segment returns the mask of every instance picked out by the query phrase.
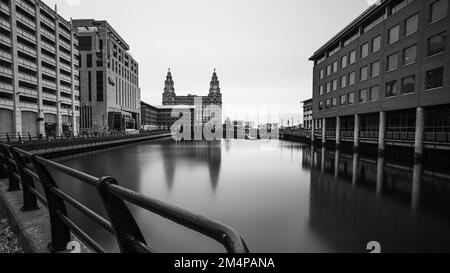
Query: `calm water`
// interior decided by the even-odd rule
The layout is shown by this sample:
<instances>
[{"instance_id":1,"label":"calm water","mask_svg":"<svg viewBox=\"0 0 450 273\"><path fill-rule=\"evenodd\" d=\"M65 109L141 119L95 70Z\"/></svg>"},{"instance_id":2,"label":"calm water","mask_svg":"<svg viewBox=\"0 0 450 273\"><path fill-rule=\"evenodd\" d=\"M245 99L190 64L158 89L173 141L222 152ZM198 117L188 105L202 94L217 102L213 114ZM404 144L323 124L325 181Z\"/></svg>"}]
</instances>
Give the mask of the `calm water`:
<instances>
[{"instance_id":1,"label":"calm water","mask_svg":"<svg viewBox=\"0 0 450 273\"><path fill-rule=\"evenodd\" d=\"M243 235L252 252L366 252L365 248L368 241L379 241L386 252L405 251L409 252L450 251L450 197L449 181L443 178L436 178L429 174L422 177L414 175L414 169L393 165L387 162L323 150L312 150L310 146L281 141L267 142L234 140L211 143L175 143L170 140L159 140L62 160L64 164L96 176L115 176L121 185L150 196L202 214L230 225ZM213 241L152 214L130 206L140 225L148 243L159 252L224 252L223 248ZM102 206L95 190L60 174L55 174L61 182L60 187L74 195L77 199L103 215ZM92 222L74 211L70 211L71 216L109 251L118 251L114 239Z\"/></svg>"}]
</instances>

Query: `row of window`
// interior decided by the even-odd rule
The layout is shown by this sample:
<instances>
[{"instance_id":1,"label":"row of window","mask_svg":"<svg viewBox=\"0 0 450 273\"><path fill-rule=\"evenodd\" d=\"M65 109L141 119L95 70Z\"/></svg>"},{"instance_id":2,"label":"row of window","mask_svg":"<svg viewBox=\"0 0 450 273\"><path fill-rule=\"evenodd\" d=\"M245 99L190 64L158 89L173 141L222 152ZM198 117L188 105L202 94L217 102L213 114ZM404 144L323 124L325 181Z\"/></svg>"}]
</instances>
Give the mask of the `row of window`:
<instances>
[{"instance_id":1,"label":"row of window","mask_svg":"<svg viewBox=\"0 0 450 273\"><path fill-rule=\"evenodd\" d=\"M448 0L438 0L429 5L428 23L431 24L447 17L448 9ZM408 36L418 31L419 23L419 15L415 14L404 21L403 36ZM392 44L400 40L401 34L401 26L398 24L388 30L387 41L388 44ZM362 29L363 34L369 31L383 21L386 17L385 13L380 13L380 15L365 25ZM360 33L359 29L357 29L345 39L342 44L343 47L347 46L360 37ZM415 0L404 0L389 9L393 15ZM337 45L321 58L317 60L316 64L319 64L338 52L341 48L341 45ZM381 44L381 37L377 37L375 41L372 41L372 52L378 51ZM361 58L367 57L369 53L369 45L368 43L361 46ZM341 67L346 67L347 62L345 59ZM356 52L349 53L355 57L356 57ZM321 76L320 77L322 80L324 72L320 72ZM331 69L327 67L327 72Z\"/></svg>"},{"instance_id":2,"label":"row of window","mask_svg":"<svg viewBox=\"0 0 450 273\"><path fill-rule=\"evenodd\" d=\"M399 51L386 57L386 71L392 71L398 68L400 63L405 66L416 62L417 56L417 44L404 49L402 53L402 59L399 63L400 55ZM430 37L427 41L427 56L433 56L444 52L446 47L446 31L437 35ZM379 60L372 63L368 66L360 67L359 80L364 81L371 77L376 77L380 75L381 69L381 63ZM319 86L319 95L323 95L324 92L329 93L338 89L338 80L336 79L324 84ZM347 75L343 75L340 80L341 84L340 87L343 88L355 84L356 75L355 72L351 72Z\"/></svg>"},{"instance_id":3,"label":"row of window","mask_svg":"<svg viewBox=\"0 0 450 273\"><path fill-rule=\"evenodd\" d=\"M368 43L363 44L360 48L360 59L363 59L369 56L370 52L375 53L381 50L381 43L382 45L381 34L371 40L370 44ZM418 28L418 14L415 15L405 20L405 30L404 35L407 36L417 32ZM354 64L356 61L356 50L352 50L349 54L342 57L341 60L341 68L343 69L350 65ZM400 37L400 24L388 30L388 43L391 44L399 41ZM329 76L334 73L338 72L338 61L336 61L326 67L326 75ZM325 70L323 69L319 71L319 78L322 79L325 77Z\"/></svg>"},{"instance_id":4,"label":"row of window","mask_svg":"<svg viewBox=\"0 0 450 273\"><path fill-rule=\"evenodd\" d=\"M403 78L399 81L395 80L387 82L385 85L385 98L389 98L394 97L400 94L410 94L415 92L416 88L416 75L412 75ZM444 83L444 67L440 67L426 72L425 79L425 89L430 90L443 87ZM378 84L367 89L358 90L358 103L364 103L370 101L374 101L380 99L380 87ZM340 106L351 105L355 105L355 95L354 92L340 96ZM337 98L330 98L324 101L319 101L319 110L330 109L337 106Z\"/></svg>"}]
</instances>

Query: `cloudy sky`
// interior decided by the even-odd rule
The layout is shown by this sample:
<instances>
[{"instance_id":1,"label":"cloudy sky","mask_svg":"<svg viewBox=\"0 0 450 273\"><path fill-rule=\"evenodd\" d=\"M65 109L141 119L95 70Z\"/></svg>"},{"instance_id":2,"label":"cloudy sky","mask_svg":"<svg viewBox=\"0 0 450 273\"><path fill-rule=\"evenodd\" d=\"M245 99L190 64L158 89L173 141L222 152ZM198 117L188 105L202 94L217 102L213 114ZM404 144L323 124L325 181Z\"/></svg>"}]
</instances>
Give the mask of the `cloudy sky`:
<instances>
[{"instance_id":1,"label":"cloudy sky","mask_svg":"<svg viewBox=\"0 0 450 273\"><path fill-rule=\"evenodd\" d=\"M58 5L58 11L66 18L91 18L108 21L131 46L131 53L140 64L140 86L142 90L142 100L155 105L161 105L165 77L168 67L172 69L177 94L190 94L207 95L213 68L217 68L223 95L224 105L229 106L258 105L278 106L284 120L293 118L296 124L301 118L301 101L310 97L312 93L312 63L307 60L313 52L367 8L369 0L175 0L43 0L50 6Z\"/></svg>"}]
</instances>

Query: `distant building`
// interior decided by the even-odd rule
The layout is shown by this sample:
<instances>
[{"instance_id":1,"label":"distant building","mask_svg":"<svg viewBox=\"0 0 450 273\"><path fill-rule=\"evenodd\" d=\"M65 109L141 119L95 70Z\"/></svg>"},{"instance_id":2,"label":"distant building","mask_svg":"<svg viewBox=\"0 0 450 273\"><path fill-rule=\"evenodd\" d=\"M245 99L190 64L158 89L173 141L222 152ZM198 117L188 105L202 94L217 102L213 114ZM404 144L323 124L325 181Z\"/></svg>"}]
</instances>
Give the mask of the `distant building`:
<instances>
[{"instance_id":1,"label":"distant building","mask_svg":"<svg viewBox=\"0 0 450 273\"><path fill-rule=\"evenodd\" d=\"M195 112L195 106L191 105L168 105L164 106L157 106L158 112L158 125L159 129L164 130L171 130L171 129L175 122L177 122L182 117L181 114L175 115L175 117L172 117L172 113L178 111L179 113L182 112L189 111L191 116L191 124L194 124Z\"/></svg>"},{"instance_id":2,"label":"distant building","mask_svg":"<svg viewBox=\"0 0 450 273\"><path fill-rule=\"evenodd\" d=\"M159 109L156 107L141 101L141 129L149 131L159 129L158 119Z\"/></svg>"},{"instance_id":3,"label":"distant building","mask_svg":"<svg viewBox=\"0 0 450 273\"><path fill-rule=\"evenodd\" d=\"M303 106L303 128L306 129L312 129L313 115L313 99L310 99L302 102Z\"/></svg>"},{"instance_id":4,"label":"distant building","mask_svg":"<svg viewBox=\"0 0 450 273\"><path fill-rule=\"evenodd\" d=\"M51 136L63 134L77 134L80 114L79 73L78 69L79 63L78 40L70 23L41 1L33 0L22 1L2 0L0 4L0 99L0 137L21 135L26 136L46 135Z\"/></svg>"},{"instance_id":5,"label":"distant building","mask_svg":"<svg viewBox=\"0 0 450 273\"><path fill-rule=\"evenodd\" d=\"M139 70L138 64L127 51L131 48L118 33L105 21L99 21L88 19L74 20L72 25L76 28L80 43L81 63L81 130L85 132L119 131L136 130L140 128L141 104L140 105Z\"/></svg>"},{"instance_id":6,"label":"distant building","mask_svg":"<svg viewBox=\"0 0 450 273\"><path fill-rule=\"evenodd\" d=\"M210 120L212 116L213 118L212 111L220 114L219 120L222 121L222 96L220 87L220 83L215 69L214 70L212 78L210 84L209 94L206 96L199 96L190 94L186 96L176 96L174 85L175 85L170 68L166 77L165 86L163 96L163 106L185 105L192 106L195 104L195 100L201 98L202 102L202 108L203 114L202 123L204 124Z\"/></svg>"}]
</instances>

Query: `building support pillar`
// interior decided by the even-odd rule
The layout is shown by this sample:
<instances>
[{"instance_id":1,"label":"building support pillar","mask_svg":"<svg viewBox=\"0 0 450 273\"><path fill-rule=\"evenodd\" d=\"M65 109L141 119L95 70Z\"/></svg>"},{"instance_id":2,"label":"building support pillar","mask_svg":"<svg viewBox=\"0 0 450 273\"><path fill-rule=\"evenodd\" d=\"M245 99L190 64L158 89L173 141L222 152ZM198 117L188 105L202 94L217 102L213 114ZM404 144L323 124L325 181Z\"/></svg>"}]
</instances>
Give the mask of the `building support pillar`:
<instances>
[{"instance_id":1,"label":"building support pillar","mask_svg":"<svg viewBox=\"0 0 450 273\"><path fill-rule=\"evenodd\" d=\"M414 164L413 175L413 184L412 191L411 206L413 211L416 211L419 207L420 203L421 191L422 178L423 172L423 167L422 163L417 162Z\"/></svg>"},{"instance_id":2,"label":"building support pillar","mask_svg":"<svg viewBox=\"0 0 450 273\"><path fill-rule=\"evenodd\" d=\"M378 157L384 157L385 149L385 143L386 125L386 113L382 111L381 113L380 111L379 124L379 132L378 151Z\"/></svg>"},{"instance_id":3,"label":"building support pillar","mask_svg":"<svg viewBox=\"0 0 450 273\"><path fill-rule=\"evenodd\" d=\"M417 108L416 121L416 126L415 141L414 160L415 164L420 163L422 163L423 154L424 150L423 140L424 136L424 128L425 124L424 117L424 110L421 106Z\"/></svg>"},{"instance_id":4,"label":"building support pillar","mask_svg":"<svg viewBox=\"0 0 450 273\"><path fill-rule=\"evenodd\" d=\"M322 144L324 144L325 146L326 142L326 118L323 118L322 127Z\"/></svg>"},{"instance_id":5,"label":"building support pillar","mask_svg":"<svg viewBox=\"0 0 450 273\"><path fill-rule=\"evenodd\" d=\"M341 123L340 121L341 119L338 115L336 118L336 150L339 150L341 142Z\"/></svg>"},{"instance_id":6,"label":"building support pillar","mask_svg":"<svg viewBox=\"0 0 450 273\"><path fill-rule=\"evenodd\" d=\"M354 152L357 153L359 152L359 144L360 126L360 118L359 114L355 114L354 123Z\"/></svg>"}]
</instances>

